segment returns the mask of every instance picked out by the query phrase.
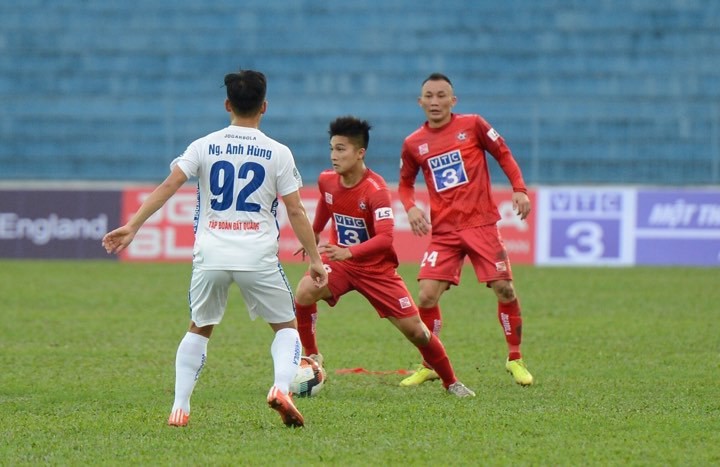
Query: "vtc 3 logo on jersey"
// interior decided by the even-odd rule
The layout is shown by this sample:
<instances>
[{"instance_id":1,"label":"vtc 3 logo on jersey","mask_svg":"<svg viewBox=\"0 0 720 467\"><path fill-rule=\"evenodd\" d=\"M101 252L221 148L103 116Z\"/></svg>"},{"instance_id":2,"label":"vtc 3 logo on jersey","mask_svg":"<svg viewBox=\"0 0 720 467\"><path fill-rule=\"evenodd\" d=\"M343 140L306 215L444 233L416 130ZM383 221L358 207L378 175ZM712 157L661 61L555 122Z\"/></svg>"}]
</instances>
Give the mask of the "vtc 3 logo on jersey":
<instances>
[{"instance_id":1,"label":"vtc 3 logo on jersey","mask_svg":"<svg viewBox=\"0 0 720 467\"><path fill-rule=\"evenodd\" d=\"M357 245L368 240L369 239L369 235L365 221L363 218L358 218L335 213L337 214L333 214L337 231L338 239L338 245L347 246Z\"/></svg>"},{"instance_id":2,"label":"vtc 3 logo on jersey","mask_svg":"<svg viewBox=\"0 0 720 467\"><path fill-rule=\"evenodd\" d=\"M440 192L468 183L468 178L464 166L463 160L459 150L449 152L428 159L428 163L431 170L433 180L437 191Z\"/></svg>"}]
</instances>

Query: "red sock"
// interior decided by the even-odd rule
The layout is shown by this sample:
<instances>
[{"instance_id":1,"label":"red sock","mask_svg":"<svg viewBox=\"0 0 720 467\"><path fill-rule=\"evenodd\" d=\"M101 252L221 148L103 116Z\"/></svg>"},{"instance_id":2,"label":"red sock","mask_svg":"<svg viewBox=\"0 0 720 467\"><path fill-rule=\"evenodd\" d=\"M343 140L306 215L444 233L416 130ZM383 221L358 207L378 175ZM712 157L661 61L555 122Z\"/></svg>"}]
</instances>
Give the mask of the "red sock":
<instances>
[{"instance_id":1,"label":"red sock","mask_svg":"<svg viewBox=\"0 0 720 467\"><path fill-rule=\"evenodd\" d=\"M301 305L295 302L296 316L298 323L298 332L300 337L301 343L304 348L304 355L308 355L319 354L315 335L316 331L317 305L313 304L308 306Z\"/></svg>"},{"instance_id":2,"label":"red sock","mask_svg":"<svg viewBox=\"0 0 720 467\"><path fill-rule=\"evenodd\" d=\"M418 348L424 359L436 372L443 381L443 385L446 389L453 383L457 381L453 368L448 357L445 349L441 341L436 335L432 334L430 341L426 346Z\"/></svg>"},{"instance_id":3,"label":"red sock","mask_svg":"<svg viewBox=\"0 0 720 467\"><path fill-rule=\"evenodd\" d=\"M427 327L434 335L439 336L442 326L442 321L440 307L436 304L435 306L427 308L419 308L419 313L422 321Z\"/></svg>"},{"instance_id":4,"label":"red sock","mask_svg":"<svg viewBox=\"0 0 720 467\"><path fill-rule=\"evenodd\" d=\"M423 322L433 335L439 336L442 326L441 310L437 304L435 306L426 308L418 308L420 317ZM426 359L421 363L426 367L430 368L432 367Z\"/></svg>"},{"instance_id":5,"label":"red sock","mask_svg":"<svg viewBox=\"0 0 720 467\"><path fill-rule=\"evenodd\" d=\"M516 299L511 302L507 303L498 302L498 319L504 331L505 337L508 347L508 360L514 360L522 358L520 348L522 337L522 319L519 301Z\"/></svg>"}]
</instances>

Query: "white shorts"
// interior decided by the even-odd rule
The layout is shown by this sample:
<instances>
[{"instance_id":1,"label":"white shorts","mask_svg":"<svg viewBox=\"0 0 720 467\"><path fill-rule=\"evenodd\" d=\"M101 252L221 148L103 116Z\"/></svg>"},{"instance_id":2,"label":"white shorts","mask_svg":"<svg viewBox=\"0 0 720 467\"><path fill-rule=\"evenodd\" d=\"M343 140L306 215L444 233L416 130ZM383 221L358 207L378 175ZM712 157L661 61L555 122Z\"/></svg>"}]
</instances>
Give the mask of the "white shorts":
<instances>
[{"instance_id":1,"label":"white shorts","mask_svg":"<svg viewBox=\"0 0 720 467\"><path fill-rule=\"evenodd\" d=\"M259 316L269 323L281 323L291 321L295 318L294 299L290 285L280 264L274 268L258 271L243 271L205 270L193 268L189 293L189 301L192 321L199 327L221 323L226 308L229 289L233 282L239 286L251 319L255 319Z\"/></svg>"}]
</instances>

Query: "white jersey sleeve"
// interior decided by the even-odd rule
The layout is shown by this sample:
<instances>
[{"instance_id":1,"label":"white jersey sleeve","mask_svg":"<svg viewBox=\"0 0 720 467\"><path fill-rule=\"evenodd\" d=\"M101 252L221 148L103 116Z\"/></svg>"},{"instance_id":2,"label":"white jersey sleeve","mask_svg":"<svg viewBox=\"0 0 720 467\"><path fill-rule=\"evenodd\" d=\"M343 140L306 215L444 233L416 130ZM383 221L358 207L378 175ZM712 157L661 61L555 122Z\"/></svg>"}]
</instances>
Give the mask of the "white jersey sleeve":
<instances>
[{"instance_id":1,"label":"white jersey sleeve","mask_svg":"<svg viewBox=\"0 0 720 467\"><path fill-rule=\"evenodd\" d=\"M193 263L197 267L203 269L226 270L259 270L278 263L278 246L279 228L277 218L278 196L283 196L298 190L303 185L290 149L256 129L234 126L230 126L194 141L185 152L171 163L171 167L176 165L190 178L196 177L198 181L198 202Z\"/></svg>"},{"instance_id":2,"label":"white jersey sleeve","mask_svg":"<svg viewBox=\"0 0 720 467\"><path fill-rule=\"evenodd\" d=\"M280 196L284 196L298 190L302 185L302 179L300 174L296 167L293 156L289 149L287 149L287 157L280 161L279 174L278 178L277 191Z\"/></svg>"},{"instance_id":3,"label":"white jersey sleeve","mask_svg":"<svg viewBox=\"0 0 720 467\"><path fill-rule=\"evenodd\" d=\"M180 168L189 179L197 177L198 171L200 164L200 148L202 140L196 140L187 148L183 154L172 161L170 165L171 172L176 165Z\"/></svg>"}]
</instances>

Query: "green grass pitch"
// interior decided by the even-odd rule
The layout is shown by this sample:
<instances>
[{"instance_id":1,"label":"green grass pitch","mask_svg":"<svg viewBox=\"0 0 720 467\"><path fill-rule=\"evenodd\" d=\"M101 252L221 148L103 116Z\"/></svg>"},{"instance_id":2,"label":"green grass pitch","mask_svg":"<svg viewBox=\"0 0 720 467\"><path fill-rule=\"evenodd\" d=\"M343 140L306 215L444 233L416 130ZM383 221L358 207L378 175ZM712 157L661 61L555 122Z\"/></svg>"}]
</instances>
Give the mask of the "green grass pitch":
<instances>
[{"instance_id":1,"label":"green grass pitch","mask_svg":"<svg viewBox=\"0 0 720 467\"><path fill-rule=\"evenodd\" d=\"M190 425L184 430L165 426L173 398L175 350L188 324L186 297L191 265L55 261L0 261L0 465L615 465L719 465L720 454L720 268L544 268L515 266L514 273L524 315L524 357L537 381L532 388L517 387L503 369L506 350L491 291L477 283L469 267L464 270L462 284L443 296L444 327L441 335L459 378L478 393L477 398L461 400L446 395L438 381L407 389L396 385L403 376L391 371L414 366L420 359L412 346L356 293L345 296L335 309L321 304L317 334L330 379L316 398L296 400L307 421L305 429L286 429L264 400L272 379L269 326L260 321L250 322L238 291L232 293L225 318L210 341L208 361L194 393ZM416 265L403 265L400 270L416 297ZM336 374L337 369L359 367L388 374ZM294 286L305 270L300 264L285 267Z\"/></svg>"}]
</instances>

